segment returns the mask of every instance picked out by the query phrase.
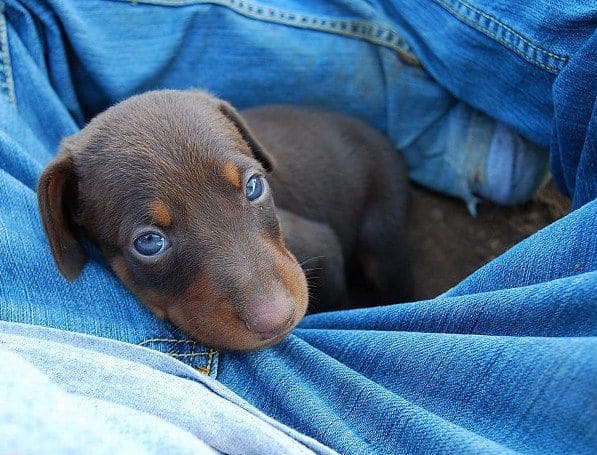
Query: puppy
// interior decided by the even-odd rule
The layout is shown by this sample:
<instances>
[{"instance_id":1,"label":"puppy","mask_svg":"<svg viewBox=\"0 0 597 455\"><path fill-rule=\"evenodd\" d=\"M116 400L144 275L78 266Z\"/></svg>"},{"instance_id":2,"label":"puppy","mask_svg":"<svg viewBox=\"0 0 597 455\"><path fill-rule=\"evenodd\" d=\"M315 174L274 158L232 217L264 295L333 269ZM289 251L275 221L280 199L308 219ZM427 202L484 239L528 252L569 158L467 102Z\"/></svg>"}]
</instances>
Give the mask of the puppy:
<instances>
[{"instance_id":1,"label":"puppy","mask_svg":"<svg viewBox=\"0 0 597 455\"><path fill-rule=\"evenodd\" d=\"M38 183L39 206L45 232L59 270L69 281L77 278L88 258L83 239L92 240L123 284L160 318L167 319L198 341L217 349L252 350L275 344L297 325L307 310L309 295L307 281L299 260L314 280L313 311L344 307L347 301L346 278L356 277L370 289L378 304L401 298L408 287L405 247L407 181L403 163L387 139L360 121L336 114L289 107L270 107L248 110L242 118L230 105L202 91L164 91L150 92L127 99L97 116L78 134L65 139L56 158L46 167Z\"/></svg>"}]
</instances>

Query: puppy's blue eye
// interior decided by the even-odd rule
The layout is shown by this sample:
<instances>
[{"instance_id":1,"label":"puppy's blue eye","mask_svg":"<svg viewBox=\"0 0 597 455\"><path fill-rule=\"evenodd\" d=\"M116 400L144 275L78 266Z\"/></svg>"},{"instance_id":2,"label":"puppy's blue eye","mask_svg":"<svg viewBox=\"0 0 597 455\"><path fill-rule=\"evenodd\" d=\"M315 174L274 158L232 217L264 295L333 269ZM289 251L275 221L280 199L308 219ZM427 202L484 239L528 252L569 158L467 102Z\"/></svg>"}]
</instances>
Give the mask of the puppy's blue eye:
<instances>
[{"instance_id":1,"label":"puppy's blue eye","mask_svg":"<svg viewBox=\"0 0 597 455\"><path fill-rule=\"evenodd\" d=\"M246 185L245 192L246 197L249 201L253 201L260 197L263 193L264 185L262 178L258 175L255 174L249 178Z\"/></svg>"},{"instance_id":2,"label":"puppy's blue eye","mask_svg":"<svg viewBox=\"0 0 597 455\"><path fill-rule=\"evenodd\" d=\"M164 237L159 234L150 232L143 234L136 238L133 244L136 251L140 254L144 256L153 256L162 252L165 248L166 243Z\"/></svg>"}]
</instances>

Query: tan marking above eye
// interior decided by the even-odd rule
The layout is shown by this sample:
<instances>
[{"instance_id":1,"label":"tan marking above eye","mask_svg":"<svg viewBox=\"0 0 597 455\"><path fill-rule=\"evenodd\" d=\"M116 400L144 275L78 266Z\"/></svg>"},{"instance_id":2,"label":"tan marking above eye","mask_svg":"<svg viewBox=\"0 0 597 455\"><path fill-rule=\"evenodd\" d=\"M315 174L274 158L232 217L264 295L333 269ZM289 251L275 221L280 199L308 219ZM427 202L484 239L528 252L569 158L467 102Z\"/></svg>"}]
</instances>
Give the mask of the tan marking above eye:
<instances>
[{"instance_id":1,"label":"tan marking above eye","mask_svg":"<svg viewBox=\"0 0 597 455\"><path fill-rule=\"evenodd\" d=\"M236 165L231 162L226 162L224 165L224 174L229 183L236 188L240 189L242 185L242 181L240 172Z\"/></svg>"},{"instance_id":2,"label":"tan marking above eye","mask_svg":"<svg viewBox=\"0 0 597 455\"><path fill-rule=\"evenodd\" d=\"M149 208L149 213L153 222L157 225L163 227L167 227L171 226L172 222L172 216L170 211L166 205L160 200L156 199L150 203Z\"/></svg>"}]
</instances>

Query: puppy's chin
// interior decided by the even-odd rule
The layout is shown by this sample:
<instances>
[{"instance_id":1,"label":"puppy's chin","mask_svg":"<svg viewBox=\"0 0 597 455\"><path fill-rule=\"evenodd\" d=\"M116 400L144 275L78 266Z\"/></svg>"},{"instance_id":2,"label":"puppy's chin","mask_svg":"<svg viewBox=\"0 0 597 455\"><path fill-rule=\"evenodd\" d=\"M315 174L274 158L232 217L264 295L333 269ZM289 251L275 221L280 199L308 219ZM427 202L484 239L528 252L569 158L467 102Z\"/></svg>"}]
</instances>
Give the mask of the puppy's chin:
<instances>
[{"instance_id":1,"label":"puppy's chin","mask_svg":"<svg viewBox=\"0 0 597 455\"><path fill-rule=\"evenodd\" d=\"M300 321L306 313L308 304L308 288L305 274L293 255L281 245L276 245L275 254L271 267L271 276L256 277L253 287L249 284L242 295L231 295L229 291L219 288L215 272L206 270L197 274L183 293L176 297L165 295L157 291L144 288L136 284L122 257L118 256L109 261L114 271L121 280L158 318L169 321L195 340L209 347L224 350L247 351L256 350L271 346L282 340Z\"/></svg>"},{"instance_id":2,"label":"puppy's chin","mask_svg":"<svg viewBox=\"0 0 597 455\"><path fill-rule=\"evenodd\" d=\"M173 305L166 310L167 319L197 341L209 347L221 350L240 351L253 351L272 346L284 339L296 326L306 313L307 304L299 302L293 309L289 319L274 330L267 332L260 332L251 330L245 321L238 316L231 305L225 305L229 308L220 308L214 317L202 318L198 316L204 312L197 307L203 306L204 302L198 302L194 305Z\"/></svg>"},{"instance_id":3,"label":"puppy's chin","mask_svg":"<svg viewBox=\"0 0 597 455\"><path fill-rule=\"evenodd\" d=\"M300 321L306 313L308 302L308 291L306 278L299 264L291 256L285 265L285 275L280 279L267 280L267 284L262 290L249 295L238 296L242 301L236 301L216 286L216 281L207 273L200 273L182 297L156 308L154 304L148 306L158 316L168 320L197 341L209 347L224 350L255 350L271 346L282 340Z\"/></svg>"}]
</instances>

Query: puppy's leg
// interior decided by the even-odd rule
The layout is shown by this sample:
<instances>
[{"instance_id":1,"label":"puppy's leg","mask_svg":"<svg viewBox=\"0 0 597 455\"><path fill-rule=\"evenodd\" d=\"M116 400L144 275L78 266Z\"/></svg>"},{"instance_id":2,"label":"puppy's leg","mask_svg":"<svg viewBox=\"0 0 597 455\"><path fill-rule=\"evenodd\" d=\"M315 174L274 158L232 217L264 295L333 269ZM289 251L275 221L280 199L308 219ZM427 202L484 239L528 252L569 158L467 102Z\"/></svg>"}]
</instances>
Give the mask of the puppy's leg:
<instances>
[{"instance_id":1,"label":"puppy's leg","mask_svg":"<svg viewBox=\"0 0 597 455\"><path fill-rule=\"evenodd\" d=\"M311 313L348 308L347 294L344 267L344 259L339 241L333 230L326 224L312 221L285 210L277 208L286 246L295 256L303 268L308 279L310 300L308 311Z\"/></svg>"}]
</instances>

